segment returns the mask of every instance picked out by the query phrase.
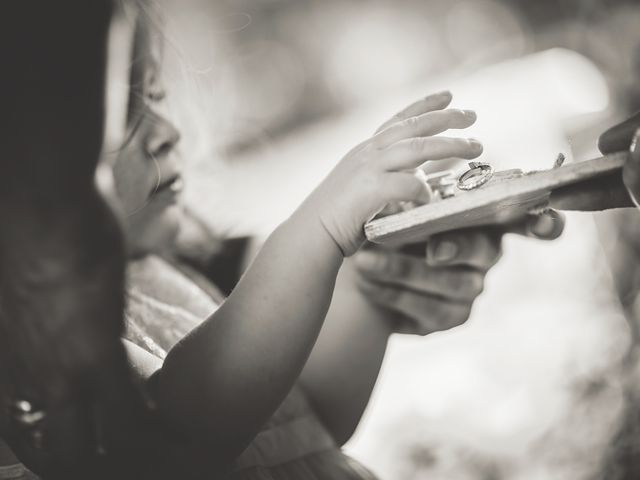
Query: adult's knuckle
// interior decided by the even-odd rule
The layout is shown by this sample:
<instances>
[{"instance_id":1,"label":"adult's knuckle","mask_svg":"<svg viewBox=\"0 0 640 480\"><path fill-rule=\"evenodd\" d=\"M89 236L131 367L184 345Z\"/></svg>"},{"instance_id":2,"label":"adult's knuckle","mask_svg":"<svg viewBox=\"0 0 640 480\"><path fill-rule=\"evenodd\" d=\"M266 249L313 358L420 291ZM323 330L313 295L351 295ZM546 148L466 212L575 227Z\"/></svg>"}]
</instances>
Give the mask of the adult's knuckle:
<instances>
[{"instance_id":1,"label":"adult's knuckle","mask_svg":"<svg viewBox=\"0 0 640 480\"><path fill-rule=\"evenodd\" d=\"M455 271L446 273L446 283L448 287L452 292L456 292L460 295L460 292L464 292L466 289L466 281L465 274Z\"/></svg>"},{"instance_id":2,"label":"adult's knuckle","mask_svg":"<svg viewBox=\"0 0 640 480\"><path fill-rule=\"evenodd\" d=\"M467 285L467 289L470 294L474 297L478 296L483 292L484 288L484 275L478 272L479 273L468 274L465 281Z\"/></svg>"},{"instance_id":3,"label":"adult's knuckle","mask_svg":"<svg viewBox=\"0 0 640 480\"><path fill-rule=\"evenodd\" d=\"M407 277L410 271L410 266L409 262L405 259L401 257L397 256L387 256L386 260L387 262L387 268L389 275L390 275L396 278L403 278Z\"/></svg>"},{"instance_id":4,"label":"adult's knuckle","mask_svg":"<svg viewBox=\"0 0 640 480\"><path fill-rule=\"evenodd\" d=\"M393 305L399 303L401 297L401 293L397 288L392 288L386 287L388 288L381 288L378 293L378 299L383 303L389 305Z\"/></svg>"},{"instance_id":5,"label":"adult's knuckle","mask_svg":"<svg viewBox=\"0 0 640 480\"><path fill-rule=\"evenodd\" d=\"M486 271L492 267L498 261L500 253L498 248L487 243L483 248L481 248L474 252L470 253L469 257L469 264L482 271ZM477 275L482 275L479 271Z\"/></svg>"},{"instance_id":6,"label":"adult's knuckle","mask_svg":"<svg viewBox=\"0 0 640 480\"><path fill-rule=\"evenodd\" d=\"M474 298L481 294L484 288L484 276L479 272L456 272L449 275L449 285L453 292L457 292L457 297L462 298Z\"/></svg>"}]
</instances>

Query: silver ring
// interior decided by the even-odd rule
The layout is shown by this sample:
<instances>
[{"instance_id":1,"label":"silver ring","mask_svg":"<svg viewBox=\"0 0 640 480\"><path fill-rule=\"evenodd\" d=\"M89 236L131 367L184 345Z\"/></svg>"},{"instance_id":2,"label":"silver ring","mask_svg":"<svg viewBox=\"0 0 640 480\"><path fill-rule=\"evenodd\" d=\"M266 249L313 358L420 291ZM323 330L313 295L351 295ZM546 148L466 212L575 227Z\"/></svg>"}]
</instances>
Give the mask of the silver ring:
<instances>
[{"instance_id":1,"label":"silver ring","mask_svg":"<svg viewBox=\"0 0 640 480\"><path fill-rule=\"evenodd\" d=\"M484 184L493 176L494 170L490 164L482 162L469 162L469 169L460 176L457 183L457 187L461 190L471 190L479 187Z\"/></svg>"}]
</instances>

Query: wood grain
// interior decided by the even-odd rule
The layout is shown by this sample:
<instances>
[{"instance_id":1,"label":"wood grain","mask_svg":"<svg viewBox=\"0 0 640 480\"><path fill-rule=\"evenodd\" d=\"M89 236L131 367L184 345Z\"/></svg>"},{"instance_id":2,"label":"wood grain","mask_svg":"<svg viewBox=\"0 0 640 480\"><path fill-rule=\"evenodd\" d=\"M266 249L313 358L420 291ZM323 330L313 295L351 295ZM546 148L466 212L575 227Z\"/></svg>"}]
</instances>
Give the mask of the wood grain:
<instances>
[{"instance_id":1,"label":"wood grain","mask_svg":"<svg viewBox=\"0 0 640 480\"><path fill-rule=\"evenodd\" d=\"M549 170L529 172L520 177L492 182L471 191L458 190L455 196L403 212L372 220L365 225L365 234L368 240L377 243L403 244L425 240L432 235L451 230L475 226L507 223L522 217L534 209L546 205L550 194L556 188L574 184L619 170L627 157L627 153L617 153L590 160L565 165Z\"/></svg>"}]
</instances>

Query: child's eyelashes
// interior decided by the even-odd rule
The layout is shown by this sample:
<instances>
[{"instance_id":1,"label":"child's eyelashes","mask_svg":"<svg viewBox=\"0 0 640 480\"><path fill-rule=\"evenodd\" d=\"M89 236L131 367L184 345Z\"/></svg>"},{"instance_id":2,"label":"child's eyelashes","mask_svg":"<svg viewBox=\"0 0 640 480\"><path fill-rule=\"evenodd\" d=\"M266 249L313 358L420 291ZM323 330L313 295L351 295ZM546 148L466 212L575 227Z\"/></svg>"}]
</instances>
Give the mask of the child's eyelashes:
<instances>
[{"instance_id":1,"label":"child's eyelashes","mask_svg":"<svg viewBox=\"0 0 640 480\"><path fill-rule=\"evenodd\" d=\"M163 101L166 97L166 91L162 90L152 90L147 93L147 98L150 102L154 103L158 103Z\"/></svg>"}]
</instances>

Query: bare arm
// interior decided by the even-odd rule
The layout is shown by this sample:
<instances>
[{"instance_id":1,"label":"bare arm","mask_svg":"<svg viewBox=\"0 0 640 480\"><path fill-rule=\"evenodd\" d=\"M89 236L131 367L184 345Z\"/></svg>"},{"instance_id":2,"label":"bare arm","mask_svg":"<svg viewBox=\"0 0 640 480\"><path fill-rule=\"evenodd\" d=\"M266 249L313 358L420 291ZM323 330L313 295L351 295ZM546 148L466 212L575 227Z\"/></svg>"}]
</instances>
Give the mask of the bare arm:
<instances>
[{"instance_id":1,"label":"bare arm","mask_svg":"<svg viewBox=\"0 0 640 480\"><path fill-rule=\"evenodd\" d=\"M345 264L339 274L334 298L325 323L317 342L301 376L301 383L313 406L325 426L339 444L343 444L350 438L358 424L365 409L378 376L385 353L388 339L392 332L390 314L369 301L357 288L358 273L354 270L352 265Z\"/></svg>"},{"instance_id":2,"label":"bare arm","mask_svg":"<svg viewBox=\"0 0 640 480\"><path fill-rule=\"evenodd\" d=\"M314 343L329 305L336 275L343 258L340 250L319 224L293 219L278 228L266 242L261 252L227 300L216 313L171 350L157 379L159 404L172 423L191 432L213 440L215 450L231 458L241 451L278 406L294 383Z\"/></svg>"},{"instance_id":3,"label":"bare arm","mask_svg":"<svg viewBox=\"0 0 640 480\"><path fill-rule=\"evenodd\" d=\"M502 231L486 228L447 233L430 239L425 252L425 245L417 245L401 250L367 250L356 254L353 261L347 261L340 272L333 301L320 336L301 377L302 383L316 411L339 444L348 441L356 428L367 405L382 363L389 335L393 332L424 335L458 326L466 321L474 301L482 291L484 277L500 257ZM510 226L508 231L548 240L556 238L563 230L565 220L554 211L538 216L532 216L520 224Z\"/></svg>"},{"instance_id":4,"label":"bare arm","mask_svg":"<svg viewBox=\"0 0 640 480\"><path fill-rule=\"evenodd\" d=\"M425 183L413 174L413 170L426 161L452 157L475 158L483 149L477 141L459 138L431 137L451 127L464 128L475 121L475 115L462 110L446 110L435 118L413 117L406 124L394 125L353 149L290 218L274 232L228 299L216 313L171 350L156 380L159 406L174 427L200 439L227 459L232 458L248 444L257 431L279 405L297 379L318 335L329 306L336 277L344 256L355 252L363 240L363 223L387 203L402 200L428 202L430 193ZM428 97L422 102L449 101L449 97Z\"/></svg>"},{"instance_id":5,"label":"bare arm","mask_svg":"<svg viewBox=\"0 0 640 480\"><path fill-rule=\"evenodd\" d=\"M415 256L395 257L381 254L375 265L368 265L374 274L376 291L363 291L361 287L365 278L350 262L341 269L335 295L324 326L317 343L302 374L301 381L316 411L337 442L345 443L353 433L365 409L378 376L390 334L397 328L398 305L411 310L409 317L430 323L433 331L443 328L452 316L460 316L457 307L435 305L439 311L425 309L425 297L429 297L430 290L428 282L425 290L423 270L426 266L423 259ZM445 110L453 98L447 91L413 103L381 125L375 133L393 137L420 119L427 121L432 132L443 131L449 128L464 128L476 121L474 112L465 112L457 117L451 116L451 110ZM398 282L398 277L413 274L412 282L420 287L416 290L402 287ZM413 268L402 268L406 264ZM372 301L377 296L378 302Z\"/></svg>"}]
</instances>

